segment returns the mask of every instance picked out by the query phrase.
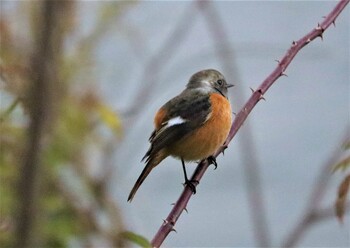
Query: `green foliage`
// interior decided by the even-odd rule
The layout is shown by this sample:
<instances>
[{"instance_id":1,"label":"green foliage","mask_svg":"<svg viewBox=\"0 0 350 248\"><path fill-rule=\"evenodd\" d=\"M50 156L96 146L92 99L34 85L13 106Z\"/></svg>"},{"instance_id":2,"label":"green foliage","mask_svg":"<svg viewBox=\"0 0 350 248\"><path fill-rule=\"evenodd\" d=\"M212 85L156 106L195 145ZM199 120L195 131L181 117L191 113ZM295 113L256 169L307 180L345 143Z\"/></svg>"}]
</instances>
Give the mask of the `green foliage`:
<instances>
[{"instance_id":1,"label":"green foliage","mask_svg":"<svg viewBox=\"0 0 350 248\"><path fill-rule=\"evenodd\" d=\"M350 167L350 140L348 140L343 144L342 148L344 149L343 155L344 154L339 160L333 167L333 172L337 171L339 170L344 171Z\"/></svg>"},{"instance_id":2,"label":"green foliage","mask_svg":"<svg viewBox=\"0 0 350 248\"><path fill-rule=\"evenodd\" d=\"M122 237L131 242L138 245L138 246L146 248L151 247L152 247L151 243L144 237L133 232L127 231L126 231L121 234L122 236Z\"/></svg>"},{"instance_id":3,"label":"green foliage","mask_svg":"<svg viewBox=\"0 0 350 248\"><path fill-rule=\"evenodd\" d=\"M88 78L94 83L94 76L88 67L93 66L93 54L101 38L108 29L106 24L112 25L122 9L115 3L112 7L104 4L96 26L87 37L77 37L75 54L62 54L59 71L60 87L55 107L50 115L50 125L47 130L48 136L44 141L41 160L43 167L43 174L41 178L42 188L40 192L40 241L44 247L66 247L70 238L85 237L94 232L99 234L96 225L90 225L91 221L83 210L78 208L79 204L74 201L63 188L68 186L60 179L60 173L68 167L75 172L86 188L88 194L81 197L87 201L102 202L103 194L97 194L93 190L97 183L88 175L85 156L87 148L93 144L97 148L102 147L105 143L110 142L110 137L122 137L122 127L120 118L100 97L97 91L77 79ZM26 30L28 34L27 39L16 39L16 32L12 25L13 20L10 15L3 15L0 20L1 41L0 52L1 58L0 69L1 83L4 83L4 92L0 92L1 103L0 108L0 247L11 247L15 240L14 230L17 214L17 196L19 173L24 159L23 155L26 148L27 128L30 121L28 115L28 104L26 93L31 82L30 74L28 70L32 48L31 40L35 35L35 28L31 27ZM15 16L15 21L20 21L31 26L36 18L38 4L34 6L30 3L18 3L14 12L22 16ZM74 30L74 5L72 1L71 13L66 13L67 30L63 33L67 35ZM99 131L100 126L110 130L110 136L106 138ZM4 94L9 101L3 101Z\"/></svg>"},{"instance_id":4,"label":"green foliage","mask_svg":"<svg viewBox=\"0 0 350 248\"><path fill-rule=\"evenodd\" d=\"M340 222L342 222L346 211L346 206L347 198L350 186L350 174L346 176L339 186L338 191L338 193L335 205L335 209L336 215L338 218Z\"/></svg>"},{"instance_id":5,"label":"green foliage","mask_svg":"<svg viewBox=\"0 0 350 248\"><path fill-rule=\"evenodd\" d=\"M10 245L12 230L13 232L15 211L14 207L15 205L14 189L16 189L16 183L18 175L18 168L19 154L21 154L23 148L21 144L23 141L23 128L11 123L6 118L1 122L0 129L0 247L3 247L3 244Z\"/></svg>"},{"instance_id":6,"label":"green foliage","mask_svg":"<svg viewBox=\"0 0 350 248\"><path fill-rule=\"evenodd\" d=\"M343 222L343 219L346 212L346 205L349 192L350 184L350 174L348 174L342 181L339 186L337 195L334 207L335 208L335 212L337 217L340 222ZM349 168L350 166L350 139L346 139L342 146L343 150L339 160L333 165L332 172L339 171L339 170L343 172Z\"/></svg>"}]
</instances>

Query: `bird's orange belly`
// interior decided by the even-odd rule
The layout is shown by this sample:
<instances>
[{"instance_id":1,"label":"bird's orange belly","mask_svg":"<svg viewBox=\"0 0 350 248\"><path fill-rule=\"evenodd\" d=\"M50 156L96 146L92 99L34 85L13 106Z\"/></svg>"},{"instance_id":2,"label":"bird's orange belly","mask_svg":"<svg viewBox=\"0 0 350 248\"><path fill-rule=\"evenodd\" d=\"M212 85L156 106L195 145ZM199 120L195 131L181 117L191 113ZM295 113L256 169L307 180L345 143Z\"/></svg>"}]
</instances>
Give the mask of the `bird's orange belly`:
<instances>
[{"instance_id":1,"label":"bird's orange belly","mask_svg":"<svg viewBox=\"0 0 350 248\"><path fill-rule=\"evenodd\" d=\"M219 94L214 93L210 96L211 106L212 110L210 118L200 127L192 132L187 136L183 138L173 145L167 149L168 153L172 156L182 158L187 161L195 161L204 159L208 157L214 153L224 142L229 132L231 126L232 120L231 106L228 100Z\"/></svg>"}]
</instances>

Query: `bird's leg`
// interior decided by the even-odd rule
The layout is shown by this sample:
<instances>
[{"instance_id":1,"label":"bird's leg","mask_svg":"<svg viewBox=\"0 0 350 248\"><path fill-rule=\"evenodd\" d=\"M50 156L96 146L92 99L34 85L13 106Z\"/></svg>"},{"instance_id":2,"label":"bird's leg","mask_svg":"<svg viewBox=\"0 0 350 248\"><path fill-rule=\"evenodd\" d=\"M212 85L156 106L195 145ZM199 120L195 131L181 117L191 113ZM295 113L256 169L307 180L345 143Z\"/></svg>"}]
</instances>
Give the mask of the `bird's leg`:
<instances>
[{"instance_id":1,"label":"bird's leg","mask_svg":"<svg viewBox=\"0 0 350 248\"><path fill-rule=\"evenodd\" d=\"M215 168L214 169L214 170L217 169L217 165L216 158L213 156L209 156L207 159L207 160L209 164L209 165L213 164Z\"/></svg>"},{"instance_id":2,"label":"bird's leg","mask_svg":"<svg viewBox=\"0 0 350 248\"><path fill-rule=\"evenodd\" d=\"M184 185L188 185L193 193L194 195L196 192L196 184L198 184L200 183L196 180L190 180L188 179L186 170L184 160L181 158L182 165L185 179L185 181Z\"/></svg>"}]
</instances>

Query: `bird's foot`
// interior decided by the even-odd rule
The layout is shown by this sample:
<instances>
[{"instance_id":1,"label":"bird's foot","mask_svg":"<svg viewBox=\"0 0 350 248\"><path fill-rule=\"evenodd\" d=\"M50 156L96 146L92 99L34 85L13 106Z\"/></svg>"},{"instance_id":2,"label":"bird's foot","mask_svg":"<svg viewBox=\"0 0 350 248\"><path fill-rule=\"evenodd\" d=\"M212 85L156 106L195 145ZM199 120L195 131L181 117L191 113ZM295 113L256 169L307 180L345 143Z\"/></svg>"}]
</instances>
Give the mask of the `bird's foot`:
<instances>
[{"instance_id":1,"label":"bird's foot","mask_svg":"<svg viewBox=\"0 0 350 248\"><path fill-rule=\"evenodd\" d=\"M207 159L207 160L209 164L209 165L213 164L215 168L213 169L216 170L217 169L217 165L216 158L213 156L209 156Z\"/></svg>"},{"instance_id":2,"label":"bird's foot","mask_svg":"<svg viewBox=\"0 0 350 248\"><path fill-rule=\"evenodd\" d=\"M191 190L193 194L196 194L196 185L200 184L199 183L199 181L195 180L186 180L184 184L182 185L187 186L191 189Z\"/></svg>"}]
</instances>

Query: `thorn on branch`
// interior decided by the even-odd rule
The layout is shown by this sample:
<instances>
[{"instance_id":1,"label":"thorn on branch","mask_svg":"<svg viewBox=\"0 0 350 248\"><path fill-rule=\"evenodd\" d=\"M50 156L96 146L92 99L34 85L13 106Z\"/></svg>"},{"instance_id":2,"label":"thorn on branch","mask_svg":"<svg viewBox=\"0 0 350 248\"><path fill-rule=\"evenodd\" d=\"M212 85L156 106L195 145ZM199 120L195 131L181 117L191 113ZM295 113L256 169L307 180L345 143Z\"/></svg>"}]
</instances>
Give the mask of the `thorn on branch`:
<instances>
[{"instance_id":1,"label":"thorn on branch","mask_svg":"<svg viewBox=\"0 0 350 248\"><path fill-rule=\"evenodd\" d=\"M260 95L259 96L259 100L263 100L266 101L266 99L264 97L261 89L258 89L257 91Z\"/></svg>"},{"instance_id":2,"label":"thorn on branch","mask_svg":"<svg viewBox=\"0 0 350 248\"><path fill-rule=\"evenodd\" d=\"M316 26L316 30L322 31L320 32L323 33L324 32L324 28L318 23L317 28Z\"/></svg>"},{"instance_id":3,"label":"thorn on branch","mask_svg":"<svg viewBox=\"0 0 350 248\"><path fill-rule=\"evenodd\" d=\"M318 36L321 38L322 42L323 40L323 36L324 28L318 23L317 27L315 29L321 32L320 33Z\"/></svg>"},{"instance_id":4,"label":"thorn on branch","mask_svg":"<svg viewBox=\"0 0 350 248\"><path fill-rule=\"evenodd\" d=\"M320 37L323 42L323 33L320 33L318 36Z\"/></svg>"},{"instance_id":5,"label":"thorn on branch","mask_svg":"<svg viewBox=\"0 0 350 248\"><path fill-rule=\"evenodd\" d=\"M253 88L249 87L252 92L253 95L255 92L255 90Z\"/></svg>"},{"instance_id":6,"label":"thorn on branch","mask_svg":"<svg viewBox=\"0 0 350 248\"><path fill-rule=\"evenodd\" d=\"M332 23L334 27L336 27L335 20L333 20Z\"/></svg>"},{"instance_id":7,"label":"thorn on branch","mask_svg":"<svg viewBox=\"0 0 350 248\"><path fill-rule=\"evenodd\" d=\"M311 39L309 37L306 42L306 44L310 43L311 41Z\"/></svg>"},{"instance_id":8,"label":"thorn on branch","mask_svg":"<svg viewBox=\"0 0 350 248\"><path fill-rule=\"evenodd\" d=\"M282 76L288 77L288 75L282 72L281 75Z\"/></svg>"},{"instance_id":9,"label":"thorn on branch","mask_svg":"<svg viewBox=\"0 0 350 248\"><path fill-rule=\"evenodd\" d=\"M236 116L238 114L236 112L232 112L232 114Z\"/></svg>"},{"instance_id":10,"label":"thorn on branch","mask_svg":"<svg viewBox=\"0 0 350 248\"><path fill-rule=\"evenodd\" d=\"M297 44L296 40L295 42L294 40L292 43L292 46L296 46Z\"/></svg>"},{"instance_id":11,"label":"thorn on branch","mask_svg":"<svg viewBox=\"0 0 350 248\"><path fill-rule=\"evenodd\" d=\"M177 232L175 228L171 228L171 231L174 231L176 234Z\"/></svg>"},{"instance_id":12,"label":"thorn on branch","mask_svg":"<svg viewBox=\"0 0 350 248\"><path fill-rule=\"evenodd\" d=\"M188 214L188 211L186 207L184 207L184 211Z\"/></svg>"},{"instance_id":13,"label":"thorn on branch","mask_svg":"<svg viewBox=\"0 0 350 248\"><path fill-rule=\"evenodd\" d=\"M168 224L169 222L165 219L163 219L163 224L164 226Z\"/></svg>"},{"instance_id":14,"label":"thorn on branch","mask_svg":"<svg viewBox=\"0 0 350 248\"><path fill-rule=\"evenodd\" d=\"M280 64L280 60L275 59L275 63L276 61L279 65Z\"/></svg>"},{"instance_id":15,"label":"thorn on branch","mask_svg":"<svg viewBox=\"0 0 350 248\"><path fill-rule=\"evenodd\" d=\"M229 147L227 146L229 145L225 144L222 146L222 154L224 155L225 150Z\"/></svg>"}]
</instances>

